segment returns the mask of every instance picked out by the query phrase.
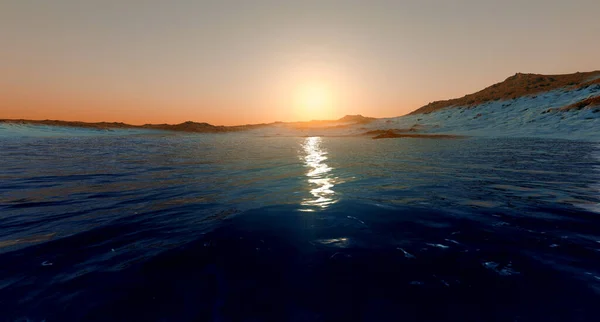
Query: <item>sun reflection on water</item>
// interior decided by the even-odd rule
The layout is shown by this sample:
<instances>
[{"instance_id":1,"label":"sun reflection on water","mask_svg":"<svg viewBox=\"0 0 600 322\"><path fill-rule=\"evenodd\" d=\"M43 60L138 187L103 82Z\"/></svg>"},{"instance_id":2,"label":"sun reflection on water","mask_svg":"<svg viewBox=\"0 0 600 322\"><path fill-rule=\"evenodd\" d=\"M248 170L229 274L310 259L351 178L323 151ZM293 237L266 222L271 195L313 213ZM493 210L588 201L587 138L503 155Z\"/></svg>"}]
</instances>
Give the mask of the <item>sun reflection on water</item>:
<instances>
[{"instance_id":1,"label":"sun reflection on water","mask_svg":"<svg viewBox=\"0 0 600 322\"><path fill-rule=\"evenodd\" d=\"M301 204L304 206L316 206L320 208L325 208L337 201L334 198L335 193L332 188L335 186L333 178L330 177L331 167L324 163L327 159L327 151L321 147L322 138L318 137L307 137L302 144L304 152L302 159L309 170L306 174L308 178L308 182L311 188L310 193L313 197L304 199ZM315 211L311 208L307 208L302 211Z\"/></svg>"}]
</instances>

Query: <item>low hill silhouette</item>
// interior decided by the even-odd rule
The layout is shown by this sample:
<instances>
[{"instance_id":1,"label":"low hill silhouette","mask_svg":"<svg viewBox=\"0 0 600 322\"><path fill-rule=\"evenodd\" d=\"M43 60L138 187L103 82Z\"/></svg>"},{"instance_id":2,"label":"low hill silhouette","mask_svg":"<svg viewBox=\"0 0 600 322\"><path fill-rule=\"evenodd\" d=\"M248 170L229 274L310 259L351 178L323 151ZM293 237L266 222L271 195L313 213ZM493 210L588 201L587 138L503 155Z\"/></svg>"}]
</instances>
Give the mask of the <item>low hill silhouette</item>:
<instances>
[{"instance_id":1,"label":"low hill silhouette","mask_svg":"<svg viewBox=\"0 0 600 322\"><path fill-rule=\"evenodd\" d=\"M155 124L133 125L120 122L89 122L71 121L49 120L2 119L0 119L0 123L19 124L24 125L28 124L35 125L87 128L102 130L117 129L149 129L170 131L200 133L219 133L243 131L254 129L277 124L288 124L296 127L300 126L311 127L322 127L343 126L339 124L365 124L377 119L368 117L360 115L347 115L337 120L325 120L305 122L294 122L290 123L280 122L255 124L239 125L232 126L214 125L204 122L197 122L189 121L178 124Z\"/></svg>"}]
</instances>

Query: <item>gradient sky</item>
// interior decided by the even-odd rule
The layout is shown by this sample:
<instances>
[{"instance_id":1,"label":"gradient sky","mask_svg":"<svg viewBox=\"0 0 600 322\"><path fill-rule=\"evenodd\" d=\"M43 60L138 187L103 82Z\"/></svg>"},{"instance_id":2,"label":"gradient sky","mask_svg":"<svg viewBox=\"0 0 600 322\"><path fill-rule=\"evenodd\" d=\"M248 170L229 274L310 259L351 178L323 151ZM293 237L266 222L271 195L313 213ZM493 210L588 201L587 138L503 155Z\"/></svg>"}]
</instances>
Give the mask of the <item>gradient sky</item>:
<instances>
[{"instance_id":1,"label":"gradient sky","mask_svg":"<svg viewBox=\"0 0 600 322\"><path fill-rule=\"evenodd\" d=\"M551 0L489 1L484 0L404 1L307 0L169 1L0 0L0 118L53 119L92 121L121 121L131 123L177 123L189 120L225 125L279 121L338 118L346 114L360 114L377 117L402 115L435 100L459 97L505 79L517 72L556 74L600 69L600 0L555 1ZM318 108L303 106L307 89L313 86L324 92L326 104Z\"/></svg>"}]
</instances>

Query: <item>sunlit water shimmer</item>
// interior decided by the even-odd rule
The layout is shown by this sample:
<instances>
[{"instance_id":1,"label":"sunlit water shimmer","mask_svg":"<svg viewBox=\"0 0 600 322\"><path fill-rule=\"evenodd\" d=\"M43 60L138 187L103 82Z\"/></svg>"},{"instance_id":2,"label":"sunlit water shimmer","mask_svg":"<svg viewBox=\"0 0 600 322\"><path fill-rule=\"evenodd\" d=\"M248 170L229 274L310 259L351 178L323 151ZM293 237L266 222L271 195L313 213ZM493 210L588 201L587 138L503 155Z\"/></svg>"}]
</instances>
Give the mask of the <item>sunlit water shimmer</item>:
<instances>
[{"instance_id":1,"label":"sunlit water shimmer","mask_svg":"<svg viewBox=\"0 0 600 322\"><path fill-rule=\"evenodd\" d=\"M597 143L539 139L373 140L366 138L274 137L248 137L241 134L202 135L148 134L0 139L0 320L61 321L410 321L597 321L600 311L600 147Z\"/></svg>"}]
</instances>

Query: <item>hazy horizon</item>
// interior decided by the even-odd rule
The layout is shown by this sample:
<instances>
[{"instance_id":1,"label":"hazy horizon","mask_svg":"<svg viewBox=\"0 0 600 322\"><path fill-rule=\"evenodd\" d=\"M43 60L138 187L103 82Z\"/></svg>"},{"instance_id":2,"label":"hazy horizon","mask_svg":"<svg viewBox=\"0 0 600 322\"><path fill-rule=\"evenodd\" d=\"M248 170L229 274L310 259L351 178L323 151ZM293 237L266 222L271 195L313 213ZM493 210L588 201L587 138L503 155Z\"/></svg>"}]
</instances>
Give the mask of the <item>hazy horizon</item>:
<instances>
[{"instance_id":1,"label":"hazy horizon","mask_svg":"<svg viewBox=\"0 0 600 322\"><path fill-rule=\"evenodd\" d=\"M516 73L561 74L597 70L600 44L593 41L600 28L595 16L600 9L598 1L484 1L466 0L449 3L441 1L307 1L300 2L260 1L148 1L142 6L133 2L109 1L83 3L73 0L47 2L39 1L7 1L0 4L0 39L4 47L0 54L0 118L57 119L70 121L143 123L180 123L188 120L219 125L230 125L339 118L350 113L374 117L391 117L406 114L432 101L461 97L503 80Z\"/></svg>"}]
</instances>

